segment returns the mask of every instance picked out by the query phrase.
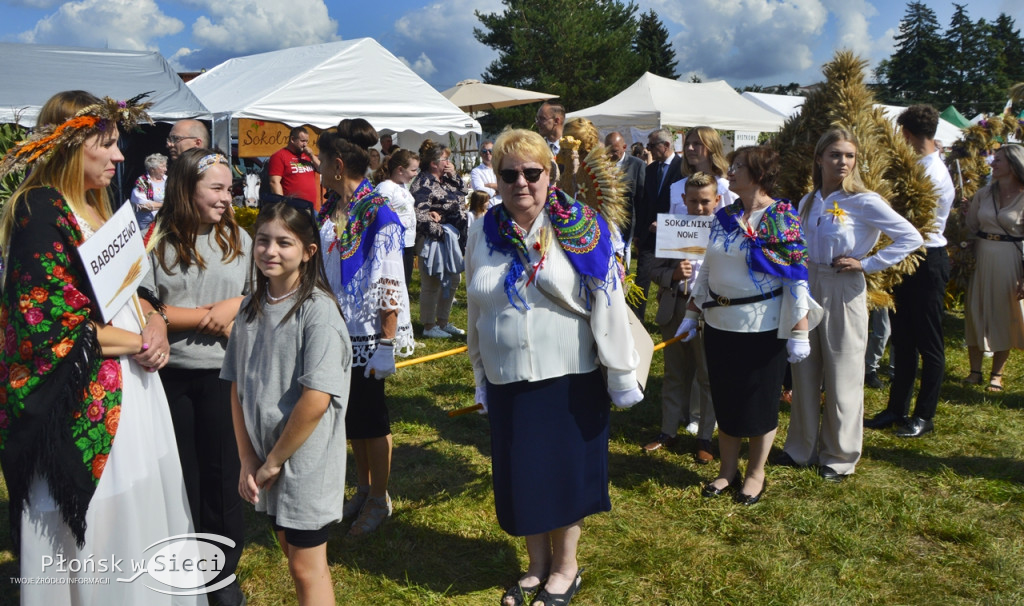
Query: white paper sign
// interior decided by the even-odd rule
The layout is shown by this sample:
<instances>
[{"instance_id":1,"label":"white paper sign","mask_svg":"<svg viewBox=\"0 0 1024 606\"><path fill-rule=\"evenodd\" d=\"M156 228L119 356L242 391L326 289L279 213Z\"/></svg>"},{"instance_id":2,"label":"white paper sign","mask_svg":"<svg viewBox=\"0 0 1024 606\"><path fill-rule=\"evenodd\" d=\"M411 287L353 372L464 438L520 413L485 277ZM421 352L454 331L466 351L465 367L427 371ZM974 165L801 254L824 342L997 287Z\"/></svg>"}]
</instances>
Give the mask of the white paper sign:
<instances>
[{"instance_id":1,"label":"white paper sign","mask_svg":"<svg viewBox=\"0 0 1024 606\"><path fill-rule=\"evenodd\" d=\"M658 213L657 218L657 232L655 256L659 258L672 258L698 260L704 257L709 238L713 216L694 216L682 214Z\"/></svg>"},{"instance_id":2,"label":"white paper sign","mask_svg":"<svg viewBox=\"0 0 1024 606\"><path fill-rule=\"evenodd\" d=\"M734 149L747 146L754 146L758 145L758 140L761 132L738 131L734 131Z\"/></svg>"},{"instance_id":3,"label":"white paper sign","mask_svg":"<svg viewBox=\"0 0 1024 606\"><path fill-rule=\"evenodd\" d=\"M78 249L95 296L97 305L104 322L109 322L134 293L150 268L143 242L143 235L138 226L131 204L124 204L96 233L84 242Z\"/></svg>"}]
</instances>

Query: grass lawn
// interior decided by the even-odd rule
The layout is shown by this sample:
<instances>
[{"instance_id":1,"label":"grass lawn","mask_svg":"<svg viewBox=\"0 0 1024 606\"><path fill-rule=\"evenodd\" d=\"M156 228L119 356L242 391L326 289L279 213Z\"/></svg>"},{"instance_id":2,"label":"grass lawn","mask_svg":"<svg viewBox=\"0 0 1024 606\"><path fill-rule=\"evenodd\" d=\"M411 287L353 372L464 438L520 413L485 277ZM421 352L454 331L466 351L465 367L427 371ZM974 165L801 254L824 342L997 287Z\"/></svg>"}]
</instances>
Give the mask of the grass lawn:
<instances>
[{"instance_id":1,"label":"grass lawn","mask_svg":"<svg viewBox=\"0 0 1024 606\"><path fill-rule=\"evenodd\" d=\"M656 353L646 400L632 410L613 412L610 466L613 511L587 519L580 547L584 586L573 603L600 605L651 604L1024 604L1024 375L1020 351L1011 355L1005 378L1007 392L996 396L959 382L968 372L961 314L951 312L946 318L947 371L933 434L918 440L897 439L890 431L866 431L863 457L854 476L838 486L821 481L813 471L770 467L764 501L751 508L736 507L729 498L702 499L699 484L715 475L718 465L699 466L692 459L693 438L684 438L675 451L643 455L638 444L658 434L662 356ZM465 354L400 370L387 384L395 445L391 488L396 514L376 534L354 542L346 539L347 524L334 527L328 551L338 604L497 604L503 587L514 581L527 560L523 541L505 535L496 524L490 485L487 418L473 414L449 419L446 412L472 403L472 372ZM295 603L294 591L285 562L264 519L251 513L239 577L252 606ZM7 532L7 494L0 491L0 605L17 604L17 589L6 580L18 571ZM887 390L866 390L865 408L868 416L884 408ZM418 356L463 345L462 339L428 340ZM456 326L465 327L464 287L452 316ZM783 406L777 448L784 442L789 411ZM648 327L654 331L652 303L648 310ZM349 483L355 469L350 458Z\"/></svg>"}]
</instances>

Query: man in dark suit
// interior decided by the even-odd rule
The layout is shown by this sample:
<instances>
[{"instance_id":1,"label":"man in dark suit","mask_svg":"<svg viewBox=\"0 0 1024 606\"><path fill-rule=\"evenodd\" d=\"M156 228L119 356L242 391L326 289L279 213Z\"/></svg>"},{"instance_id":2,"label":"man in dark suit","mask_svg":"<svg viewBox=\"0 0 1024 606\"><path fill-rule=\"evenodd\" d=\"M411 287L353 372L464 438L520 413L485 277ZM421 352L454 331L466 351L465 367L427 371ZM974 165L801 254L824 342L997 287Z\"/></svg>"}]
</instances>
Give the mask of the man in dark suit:
<instances>
[{"instance_id":1,"label":"man in dark suit","mask_svg":"<svg viewBox=\"0 0 1024 606\"><path fill-rule=\"evenodd\" d=\"M656 234L654 229L657 213L668 213L670 205L670 185L683 178L681 171L681 160L673 151L673 136L668 129L658 129L649 134L647 148L651 153L653 160L646 168L644 191L636 212L636 222L633 232L633 240L637 248L637 266L636 283L643 291L644 296L647 296L651 278L651 267L655 259ZM646 309L646 300L639 305L632 308L637 317L643 320Z\"/></svg>"},{"instance_id":2,"label":"man in dark suit","mask_svg":"<svg viewBox=\"0 0 1024 606\"><path fill-rule=\"evenodd\" d=\"M610 132L605 139L605 144L609 157L621 171L625 178L628 188L627 199L630 205L630 215L628 223L623 229L622 238L627 244L633 241L633 233L636 222L636 212L643 197L646 172L646 164L641 160L626 153L627 145L621 134L617 132ZM627 245L625 263L629 264L630 250Z\"/></svg>"}]
</instances>

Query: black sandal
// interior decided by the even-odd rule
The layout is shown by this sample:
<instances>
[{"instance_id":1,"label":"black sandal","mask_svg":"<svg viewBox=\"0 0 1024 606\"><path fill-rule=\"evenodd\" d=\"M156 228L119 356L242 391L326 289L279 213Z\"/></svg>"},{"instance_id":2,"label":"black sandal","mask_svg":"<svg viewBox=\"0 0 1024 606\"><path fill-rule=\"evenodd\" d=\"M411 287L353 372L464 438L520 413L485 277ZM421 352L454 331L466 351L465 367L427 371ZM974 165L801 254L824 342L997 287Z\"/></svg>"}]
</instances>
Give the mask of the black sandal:
<instances>
[{"instance_id":1,"label":"black sandal","mask_svg":"<svg viewBox=\"0 0 1024 606\"><path fill-rule=\"evenodd\" d=\"M982 371L978 370L971 370L968 376L963 379L963 383L969 385L980 385L983 379ZM975 375L977 376L977 380L971 380Z\"/></svg>"},{"instance_id":2,"label":"black sandal","mask_svg":"<svg viewBox=\"0 0 1024 606\"><path fill-rule=\"evenodd\" d=\"M998 393L1004 391L1004 386L1000 383L995 383L992 379L997 377L1001 378L1003 373L990 373L990 380L985 390L991 393Z\"/></svg>"},{"instance_id":3,"label":"black sandal","mask_svg":"<svg viewBox=\"0 0 1024 606\"><path fill-rule=\"evenodd\" d=\"M567 591L560 594L552 594L545 588L541 589L534 598L533 602L539 601L545 606L568 606L572 598L579 590L581 586L581 575L584 568L580 568L577 573L573 582Z\"/></svg>"},{"instance_id":4,"label":"black sandal","mask_svg":"<svg viewBox=\"0 0 1024 606\"><path fill-rule=\"evenodd\" d=\"M506 589L500 601L500 606L507 606L505 599L513 598L513 606L522 606L527 600L527 595L535 594L542 584L543 580L536 585L525 589L518 581L514 584ZM533 599L528 601L532 603Z\"/></svg>"}]
</instances>

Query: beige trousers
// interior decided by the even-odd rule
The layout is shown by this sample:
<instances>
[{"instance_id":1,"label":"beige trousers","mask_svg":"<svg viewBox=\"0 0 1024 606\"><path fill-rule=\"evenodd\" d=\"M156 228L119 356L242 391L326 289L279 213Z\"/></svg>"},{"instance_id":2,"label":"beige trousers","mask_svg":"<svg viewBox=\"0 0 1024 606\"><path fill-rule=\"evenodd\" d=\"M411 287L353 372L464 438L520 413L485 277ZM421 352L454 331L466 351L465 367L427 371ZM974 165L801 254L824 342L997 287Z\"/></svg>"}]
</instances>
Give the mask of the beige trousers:
<instances>
[{"instance_id":1,"label":"beige trousers","mask_svg":"<svg viewBox=\"0 0 1024 606\"><path fill-rule=\"evenodd\" d=\"M793 382L793 396L789 429L784 449L798 464L829 466L841 475L853 473L862 451L863 432L864 364L868 327L865 278L862 272L837 273L831 266L811 264L808 269L812 296L824 309L824 316L819 325L809 332L811 352L808 358L792 366ZM822 388L825 393L824 406L821 402Z\"/></svg>"},{"instance_id":2,"label":"beige trousers","mask_svg":"<svg viewBox=\"0 0 1024 606\"><path fill-rule=\"evenodd\" d=\"M716 423L712 402L702 334L699 334L688 342L678 342L664 348L664 374L661 394L662 404L662 433L673 436L677 435L679 426L684 419L698 422L698 439L711 440ZM684 318L686 297L678 297L681 301L668 324L660 326L664 341L672 338Z\"/></svg>"}]
</instances>

